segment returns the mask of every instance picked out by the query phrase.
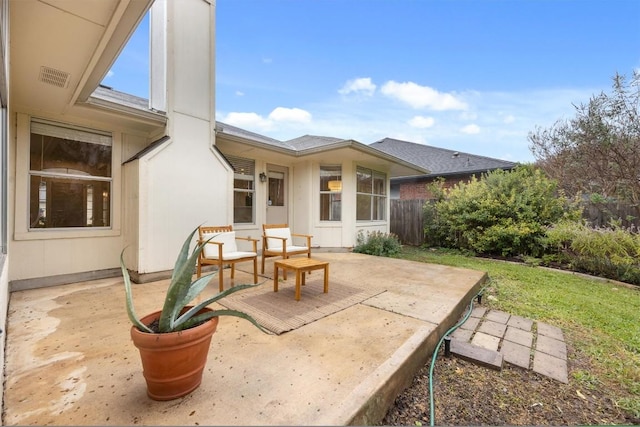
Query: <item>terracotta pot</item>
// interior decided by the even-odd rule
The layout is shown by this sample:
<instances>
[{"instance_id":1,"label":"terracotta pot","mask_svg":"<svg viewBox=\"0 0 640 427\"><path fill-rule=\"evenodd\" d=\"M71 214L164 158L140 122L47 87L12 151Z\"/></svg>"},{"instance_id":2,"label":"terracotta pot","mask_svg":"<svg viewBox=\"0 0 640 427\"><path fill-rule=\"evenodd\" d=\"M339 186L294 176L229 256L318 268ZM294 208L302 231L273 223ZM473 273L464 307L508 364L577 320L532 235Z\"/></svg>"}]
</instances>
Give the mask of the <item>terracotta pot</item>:
<instances>
[{"instance_id":1,"label":"terracotta pot","mask_svg":"<svg viewBox=\"0 0 640 427\"><path fill-rule=\"evenodd\" d=\"M177 332L169 333L152 333L142 332L134 326L131 327L131 337L135 345L139 350L143 368L143 372L147 385L147 395L154 400L171 400L187 395L200 385L204 368L207 358L212 336L217 327L219 318L215 317L196 327ZM157 311L140 319L143 324L148 325L159 318L161 311ZM206 308L199 313L213 310Z\"/></svg>"}]
</instances>

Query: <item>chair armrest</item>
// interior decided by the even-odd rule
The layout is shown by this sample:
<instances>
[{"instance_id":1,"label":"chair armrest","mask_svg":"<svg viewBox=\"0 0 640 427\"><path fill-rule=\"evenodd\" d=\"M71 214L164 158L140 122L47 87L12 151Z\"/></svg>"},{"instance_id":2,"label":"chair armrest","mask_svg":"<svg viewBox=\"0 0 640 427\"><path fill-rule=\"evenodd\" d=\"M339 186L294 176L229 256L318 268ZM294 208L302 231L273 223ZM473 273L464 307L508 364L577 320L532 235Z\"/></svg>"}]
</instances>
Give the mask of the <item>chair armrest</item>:
<instances>
[{"instance_id":1,"label":"chair armrest","mask_svg":"<svg viewBox=\"0 0 640 427\"><path fill-rule=\"evenodd\" d=\"M236 237L236 239L250 241L258 242L260 240L256 239L249 237Z\"/></svg>"},{"instance_id":2,"label":"chair armrest","mask_svg":"<svg viewBox=\"0 0 640 427\"><path fill-rule=\"evenodd\" d=\"M242 240L247 241L252 243L253 248L253 252L256 252L257 254L257 242L260 240L249 237L236 237L237 240Z\"/></svg>"},{"instance_id":3,"label":"chair armrest","mask_svg":"<svg viewBox=\"0 0 640 427\"><path fill-rule=\"evenodd\" d=\"M285 241L286 239L285 237L273 236L271 236L263 235L263 239L279 239Z\"/></svg>"},{"instance_id":4,"label":"chair armrest","mask_svg":"<svg viewBox=\"0 0 640 427\"><path fill-rule=\"evenodd\" d=\"M314 235L303 234L293 233L290 235L299 237L312 238L313 236Z\"/></svg>"},{"instance_id":5,"label":"chair armrest","mask_svg":"<svg viewBox=\"0 0 640 427\"><path fill-rule=\"evenodd\" d=\"M311 248L311 238L313 237L312 235L304 234L292 233L292 238L295 237L299 237L306 238L307 243L307 247Z\"/></svg>"},{"instance_id":6,"label":"chair armrest","mask_svg":"<svg viewBox=\"0 0 640 427\"><path fill-rule=\"evenodd\" d=\"M213 241L207 240L208 241L197 240L200 244L204 243L205 244L214 244L218 246L218 255L221 259L222 258L223 248L224 243L220 242ZM203 249L200 253L200 257L205 258L204 250Z\"/></svg>"},{"instance_id":7,"label":"chair armrest","mask_svg":"<svg viewBox=\"0 0 640 427\"><path fill-rule=\"evenodd\" d=\"M286 242L287 238L285 237L273 236L264 235L262 236L263 244L263 252L266 248L267 251L274 251L275 253L275 249L272 249L268 248L267 239L278 239L282 241L282 249L283 250L279 251L283 253L286 252Z\"/></svg>"}]
</instances>

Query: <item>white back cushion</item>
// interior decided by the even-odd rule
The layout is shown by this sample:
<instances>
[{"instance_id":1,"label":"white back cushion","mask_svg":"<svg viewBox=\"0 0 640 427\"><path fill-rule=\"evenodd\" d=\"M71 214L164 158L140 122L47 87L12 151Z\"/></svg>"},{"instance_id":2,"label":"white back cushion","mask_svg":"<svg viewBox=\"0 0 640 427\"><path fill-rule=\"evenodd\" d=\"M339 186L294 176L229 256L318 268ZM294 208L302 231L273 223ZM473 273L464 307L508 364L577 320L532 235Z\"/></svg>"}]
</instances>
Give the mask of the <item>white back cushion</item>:
<instances>
[{"instance_id":1,"label":"white back cushion","mask_svg":"<svg viewBox=\"0 0 640 427\"><path fill-rule=\"evenodd\" d=\"M291 233L289 228L273 228L264 230L267 237L267 245L269 249L278 249L283 247L283 239L270 239L269 236L279 237L286 238L287 247L291 246L292 242Z\"/></svg>"},{"instance_id":2,"label":"white back cushion","mask_svg":"<svg viewBox=\"0 0 640 427\"><path fill-rule=\"evenodd\" d=\"M223 254L234 252L238 252L235 236L235 230L230 232L214 233L203 233L203 238L205 241L212 237L211 242L218 242L223 243ZM205 245L204 252L205 258L218 258L218 245L209 243Z\"/></svg>"}]
</instances>

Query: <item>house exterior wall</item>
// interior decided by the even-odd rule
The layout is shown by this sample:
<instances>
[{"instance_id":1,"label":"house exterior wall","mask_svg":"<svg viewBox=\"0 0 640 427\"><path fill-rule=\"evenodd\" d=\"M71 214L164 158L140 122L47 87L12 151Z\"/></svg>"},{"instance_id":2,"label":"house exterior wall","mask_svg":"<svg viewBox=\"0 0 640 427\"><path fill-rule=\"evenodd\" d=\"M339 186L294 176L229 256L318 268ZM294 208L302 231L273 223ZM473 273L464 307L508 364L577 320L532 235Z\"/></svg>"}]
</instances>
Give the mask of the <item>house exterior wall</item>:
<instances>
[{"instance_id":1,"label":"house exterior wall","mask_svg":"<svg viewBox=\"0 0 640 427\"><path fill-rule=\"evenodd\" d=\"M289 171L288 187L289 191L289 225L293 232L313 235L311 246L319 248L349 248L355 246L358 230L389 232L390 199L388 196L386 206L387 218L383 221L356 221L356 166L372 167L379 172L389 173L379 166L372 166L349 157L347 153L338 156L334 153L326 154L317 158L298 158L253 150L248 150L241 144L230 140L225 136L218 136L218 146L224 155L235 156L255 160L256 179L260 171L266 170L267 164L275 164L287 167ZM321 165L342 166L342 202L341 221L320 221L320 169ZM262 224L266 222L267 185L256 180L255 207L255 224L233 224L238 235L261 238L262 233ZM389 180L387 180L387 196L389 193ZM337 162L335 158L344 158Z\"/></svg>"},{"instance_id":2,"label":"house exterior wall","mask_svg":"<svg viewBox=\"0 0 640 427\"><path fill-rule=\"evenodd\" d=\"M48 282L40 285L68 283L73 275L119 274L119 255L126 245L125 257L128 268L140 273L172 270L176 254L186 235L197 226L204 222L232 223L232 172L215 150L214 117L215 2L204 2L200 0L157 0L160 13L153 14L165 21L152 27L159 31L166 31L164 42L155 45L155 65L161 60L165 67L160 69L166 82L164 97L167 108L168 126L158 125L155 130L142 132L131 123L131 128L115 115L72 105L63 112L37 110L22 104L9 111L10 129L16 129L9 137L9 150L16 158L10 165L9 210L10 247L14 255L8 267L8 279L16 289L29 288L38 279ZM45 229L29 230L28 210L30 123L33 117L107 132L112 135L112 164L111 223L108 228ZM169 136L169 141L137 160L123 165L132 156L163 135Z\"/></svg>"},{"instance_id":3,"label":"house exterior wall","mask_svg":"<svg viewBox=\"0 0 640 427\"><path fill-rule=\"evenodd\" d=\"M10 171L13 185L9 186L9 210L13 213L10 217L9 228L12 232L10 243L13 256L9 269L9 281L17 281L27 279L64 275L117 268L119 264L119 254L122 247L121 221L122 213L120 200L122 183L120 168L122 156L122 140L123 130L117 129L106 123L89 122L80 115L48 115L38 114L37 117L58 121L68 124L79 125L112 132L113 137L112 156L112 220L110 229L29 230L28 196L29 192L28 174L29 168L30 122L33 115L26 111L20 111L10 115L16 133L10 141L10 151L15 153L15 162Z\"/></svg>"},{"instance_id":4,"label":"house exterior wall","mask_svg":"<svg viewBox=\"0 0 640 427\"><path fill-rule=\"evenodd\" d=\"M8 0L0 0L0 149L0 168L2 172L0 176L0 214L0 238L1 242L0 259L0 330L6 331L9 296L9 280L8 276L9 262L9 252L7 248L7 220L8 214L6 210L7 190L7 177L8 151L7 146L9 138L9 127L7 121L7 107L9 94L8 75L9 66L8 55L9 50L8 11ZM6 333L2 332L0 336L0 373L4 379ZM0 402L4 402L3 395L4 387L0 387ZM4 407L0 403L0 411L4 412Z\"/></svg>"},{"instance_id":5,"label":"house exterior wall","mask_svg":"<svg viewBox=\"0 0 640 427\"><path fill-rule=\"evenodd\" d=\"M179 114L174 114L175 125L174 136L171 141L155 150L139 160L138 179L140 183L140 195L138 208L138 264L136 269L139 274L158 272L172 269L177 253L185 238L193 229L201 224L228 224L231 213L228 208L231 203L232 170L225 168L223 159L219 158L208 143L209 129L208 123L197 119Z\"/></svg>"},{"instance_id":6,"label":"house exterior wall","mask_svg":"<svg viewBox=\"0 0 640 427\"><path fill-rule=\"evenodd\" d=\"M152 92L151 99L161 99L166 95L168 123L166 134L170 137L169 141L139 159L137 179L140 187L137 210L138 216L137 236L129 239L133 242L138 241L138 265L129 267L141 274L171 270L178 251L188 233L201 224L229 224L232 217L232 186L233 172L215 150L215 113L214 108L215 62L215 3L198 0L182 0L156 3L151 17L153 30L166 31L166 45L152 43L151 52L156 68L151 70L152 82L156 77L155 72L161 72L161 79L166 78L166 94ZM163 90L156 85L152 85L152 91Z\"/></svg>"}]
</instances>

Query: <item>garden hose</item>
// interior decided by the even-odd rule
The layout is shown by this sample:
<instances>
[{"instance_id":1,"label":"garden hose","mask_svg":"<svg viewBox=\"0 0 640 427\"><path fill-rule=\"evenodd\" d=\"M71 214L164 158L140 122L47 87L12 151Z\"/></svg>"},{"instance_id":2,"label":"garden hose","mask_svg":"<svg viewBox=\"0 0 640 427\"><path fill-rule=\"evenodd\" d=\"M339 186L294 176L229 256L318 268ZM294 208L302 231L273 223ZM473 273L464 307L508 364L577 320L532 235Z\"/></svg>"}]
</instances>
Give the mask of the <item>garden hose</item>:
<instances>
[{"instance_id":1,"label":"garden hose","mask_svg":"<svg viewBox=\"0 0 640 427\"><path fill-rule=\"evenodd\" d=\"M439 341L434 351L431 362L429 372L429 386L430 408L430 426L435 426L435 417L433 389L433 372L438 353L441 345L445 338L446 338L459 327L465 323L471 315L473 308L473 302L479 295L480 297L488 285L486 285L471 299L468 310L462 320L448 330Z\"/></svg>"}]
</instances>

